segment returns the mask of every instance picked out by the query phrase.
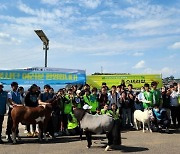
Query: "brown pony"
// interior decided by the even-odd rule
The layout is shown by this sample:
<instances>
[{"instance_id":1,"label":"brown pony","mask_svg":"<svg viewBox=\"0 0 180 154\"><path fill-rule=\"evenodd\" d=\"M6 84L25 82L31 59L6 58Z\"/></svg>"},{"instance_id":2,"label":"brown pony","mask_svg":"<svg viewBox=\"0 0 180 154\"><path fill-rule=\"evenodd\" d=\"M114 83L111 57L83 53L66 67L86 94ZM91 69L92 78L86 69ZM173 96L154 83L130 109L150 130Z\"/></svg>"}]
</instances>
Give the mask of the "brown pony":
<instances>
[{"instance_id":1,"label":"brown pony","mask_svg":"<svg viewBox=\"0 0 180 154\"><path fill-rule=\"evenodd\" d=\"M12 137L14 145L16 142L16 130L20 122L24 124L38 124L39 132L39 137L38 135L39 141L42 141L42 134L44 134L44 138L47 142L46 134L46 130L48 122L51 116L52 110L52 109L56 104L57 106L57 102L59 99L59 97L55 97L49 101L47 102L51 104L49 104L44 106L33 107L21 106L16 106L12 109L11 114L13 122L12 131Z\"/></svg>"}]
</instances>

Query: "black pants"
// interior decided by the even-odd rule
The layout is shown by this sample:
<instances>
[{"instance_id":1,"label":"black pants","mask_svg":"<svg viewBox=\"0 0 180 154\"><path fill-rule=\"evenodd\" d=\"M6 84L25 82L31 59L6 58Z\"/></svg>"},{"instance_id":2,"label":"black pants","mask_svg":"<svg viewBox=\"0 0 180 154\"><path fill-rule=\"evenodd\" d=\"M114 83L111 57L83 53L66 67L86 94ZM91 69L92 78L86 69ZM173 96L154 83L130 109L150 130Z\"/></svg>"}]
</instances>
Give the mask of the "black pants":
<instances>
[{"instance_id":1,"label":"black pants","mask_svg":"<svg viewBox=\"0 0 180 154\"><path fill-rule=\"evenodd\" d=\"M60 115L56 114L52 114L52 120L54 132L59 132L60 128L59 125L60 127Z\"/></svg>"},{"instance_id":2,"label":"black pants","mask_svg":"<svg viewBox=\"0 0 180 154\"><path fill-rule=\"evenodd\" d=\"M0 115L0 138L1 140L2 128L2 127L4 119L4 115Z\"/></svg>"},{"instance_id":3,"label":"black pants","mask_svg":"<svg viewBox=\"0 0 180 154\"><path fill-rule=\"evenodd\" d=\"M120 120L118 119L119 120L114 120L114 125L111 131L107 133L106 134L106 135L108 139L108 145L121 145L121 135L120 124Z\"/></svg>"},{"instance_id":4,"label":"black pants","mask_svg":"<svg viewBox=\"0 0 180 154\"><path fill-rule=\"evenodd\" d=\"M54 132L53 125L52 118L51 116L47 124L46 132L50 132L49 133L53 138L54 136Z\"/></svg>"},{"instance_id":5,"label":"black pants","mask_svg":"<svg viewBox=\"0 0 180 154\"><path fill-rule=\"evenodd\" d=\"M170 110L171 108L171 113L172 121L175 128L177 125L176 124L176 120L178 122L178 127L179 125L180 127L180 105L179 107L171 106Z\"/></svg>"},{"instance_id":6,"label":"black pants","mask_svg":"<svg viewBox=\"0 0 180 154\"><path fill-rule=\"evenodd\" d=\"M67 129L68 121L68 114L63 114L63 125L65 131Z\"/></svg>"},{"instance_id":7,"label":"black pants","mask_svg":"<svg viewBox=\"0 0 180 154\"><path fill-rule=\"evenodd\" d=\"M13 123L12 120L11 114L12 108L9 108L8 116L7 123L6 135L8 135L12 134L12 129L11 131Z\"/></svg>"}]
</instances>

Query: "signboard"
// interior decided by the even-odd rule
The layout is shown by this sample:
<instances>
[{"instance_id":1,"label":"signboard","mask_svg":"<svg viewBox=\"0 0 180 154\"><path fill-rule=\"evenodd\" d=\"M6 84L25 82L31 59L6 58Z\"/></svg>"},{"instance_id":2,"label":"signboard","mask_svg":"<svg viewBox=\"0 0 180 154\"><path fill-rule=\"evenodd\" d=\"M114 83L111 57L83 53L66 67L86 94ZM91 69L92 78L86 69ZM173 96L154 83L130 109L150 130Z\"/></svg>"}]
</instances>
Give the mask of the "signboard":
<instances>
[{"instance_id":1,"label":"signboard","mask_svg":"<svg viewBox=\"0 0 180 154\"><path fill-rule=\"evenodd\" d=\"M141 88L146 83L152 84L150 83L153 81L159 82L158 83L158 88L161 88L162 86L162 79L161 74L132 74L129 74L125 75L91 75L87 76L87 82L90 86L100 88L102 84L102 82L106 82L107 86L110 87L113 85L115 85L117 86L121 84L122 80L124 80L126 85L131 84L133 85L133 88Z\"/></svg>"},{"instance_id":2,"label":"signboard","mask_svg":"<svg viewBox=\"0 0 180 154\"><path fill-rule=\"evenodd\" d=\"M20 85L29 85L36 84L39 86L43 86L46 84L48 84L52 86L53 88L53 85L58 85L77 84L84 84L86 81L86 74L84 70L80 70L64 69L59 69L51 68L53 69L47 68L29 68L27 69L6 70L0 70L0 82L1 82L5 85L9 85L14 81L18 83Z\"/></svg>"}]
</instances>

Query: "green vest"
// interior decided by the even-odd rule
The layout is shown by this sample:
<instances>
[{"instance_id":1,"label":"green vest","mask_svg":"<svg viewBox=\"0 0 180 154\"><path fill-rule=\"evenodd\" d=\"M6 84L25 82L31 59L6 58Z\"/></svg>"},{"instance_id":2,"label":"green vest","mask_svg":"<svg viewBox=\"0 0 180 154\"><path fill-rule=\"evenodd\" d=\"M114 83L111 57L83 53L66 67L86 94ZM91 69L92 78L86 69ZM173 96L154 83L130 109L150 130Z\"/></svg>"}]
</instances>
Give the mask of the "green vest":
<instances>
[{"instance_id":1,"label":"green vest","mask_svg":"<svg viewBox=\"0 0 180 154\"><path fill-rule=\"evenodd\" d=\"M160 105L161 101L161 93L157 88L156 90L152 89L151 91L153 94L153 104L157 104Z\"/></svg>"},{"instance_id":2,"label":"green vest","mask_svg":"<svg viewBox=\"0 0 180 154\"><path fill-rule=\"evenodd\" d=\"M68 119L68 129L73 129L77 127L78 126L78 122L74 115L74 113L73 115L71 111L70 115L72 116L72 120L70 122Z\"/></svg>"},{"instance_id":3,"label":"green vest","mask_svg":"<svg viewBox=\"0 0 180 154\"><path fill-rule=\"evenodd\" d=\"M85 95L83 97L84 103L89 105L89 107L91 103L90 100L90 94L89 96Z\"/></svg>"},{"instance_id":4,"label":"green vest","mask_svg":"<svg viewBox=\"0 0 180 154\"><path fill-rule=\"evenodd\" d=\"M88 105L92 106L91 110L92 112L96 112L97 107L99 107L99 102L97 100L97 95L95 95L91 94L90 97L90 104Z\"/></svg>"},{"instance_id":5,"label":"green vest","mask_svg":"<svg viewBox=\"0 0 180 154\"><path fill-rule=\"evenodd\" d=\"M110 116L111 114L114 120L118 120L120 115L119 112L118 108L116 112L115 112L111 110L109 110Z\"/></svg>"},{"instance_id":6,"label":"green vest","mask_svg":"<svg viewBox=\"0 0 180 154\"><path fill-rule=\"evenodd\" d=\"M153 93L150 91L148 96L148 92L145 91L144 94L145 99L148 101L150 101L150 103L143 102L143 108L146 109L149 107L152 107L153 103Z\"/></svg>"},{"instance_id":7,"label":"green vest","mask_svg":"<svg viewBox=\"0 0 180 154\"><path fill-rule=\"evenodd\" d=\"M75 95L75 100L77 108L82 108L81 103L82 105L81 99L82 98L80 98L76 96Z\"/></svg>"},{"instance_id":8,"label":"green vest","mask_svg":"<svg viewBox=\"0 0 180 154\"><path fill-rule=\"evenodd\" d=\"M70 114L71 111L72 113L72 101L69 97L68 95L64 96L68 99L68 103L65 103L64 106L64 114Z\"/></svg>"},{"instance_id":9,"label":"green vest","mask_svg":"<svg viewBox=\"0 0 180 154\"><path fill-rule=\"evenodd\" d=\"M101 109L101 114L105 114L110 115L109 110Z\"/></svg>"}]
</instances>

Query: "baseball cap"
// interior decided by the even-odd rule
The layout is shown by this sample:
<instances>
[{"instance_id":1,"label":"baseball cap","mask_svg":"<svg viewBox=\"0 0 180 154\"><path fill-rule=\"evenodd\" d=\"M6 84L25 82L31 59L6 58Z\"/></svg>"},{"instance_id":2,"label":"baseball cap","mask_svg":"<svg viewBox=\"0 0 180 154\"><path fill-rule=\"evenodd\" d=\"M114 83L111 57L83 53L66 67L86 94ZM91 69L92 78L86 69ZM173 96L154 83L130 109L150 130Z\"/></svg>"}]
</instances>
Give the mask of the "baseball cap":
<instances>
[{"instance_id":1,"label":"baseball cap","mask_svg":"<svg viewBox=\"0 0 180 154\"><path fill-rule=\"evenodd\" d=\"M77 94L81 93L81 90L77 90L76 93Z\"/></svg>"},{"instance_id":2,"label":"baseball cap","mask_svg":"<svg viewBox=\"0 0 180 154\"><path fill-rule=\"evenodd\" d=\"M83 107L84 110L87 110L92 108L92 106L90 106L87 104L86 103Z\"/></svg>"}]
</instances>

